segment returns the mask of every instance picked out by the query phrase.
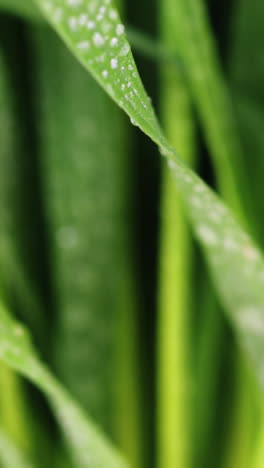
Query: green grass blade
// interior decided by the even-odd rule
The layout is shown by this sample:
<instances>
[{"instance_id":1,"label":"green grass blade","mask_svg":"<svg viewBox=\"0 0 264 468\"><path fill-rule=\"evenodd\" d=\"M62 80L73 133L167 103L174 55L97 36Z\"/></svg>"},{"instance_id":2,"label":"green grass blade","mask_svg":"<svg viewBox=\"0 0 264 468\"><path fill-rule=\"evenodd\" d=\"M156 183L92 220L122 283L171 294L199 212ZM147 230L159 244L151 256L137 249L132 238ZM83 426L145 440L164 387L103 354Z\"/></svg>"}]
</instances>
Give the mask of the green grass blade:
<instances>
[{"instance_id":1,"label":"green grass blade","mask_svg":"<svg viewBox=\"0 0 264 468\"><path fill-rule=\"evenodd\" d=\"M223 364L223 352L225 340L224 327L224 318L221 313L208 273L200 258L199 265L199 275L197 287L198 291L196 300L198 305L195 309L197 322L194 326L198 328L196 332L197 336L193 346L193 370L195 383L194 396L192 403L193 416L192 433L193 440L192 449L192 466L203 468L204 467L210 465L210 461L216 452L222 451L221 423L215 424L215 422L218 417L217 409L219 405L220 386L222 382L221 368Z\"/></svg>"},{"instance_id":2,"label":"green grass blade","mask_svg":"<svg viewBox=\"0 0 264 468\"><path fill-rule=\"evenodd\" d=\"M127 30L127 35L133 49L149 59L157 61L158 63L165 62L174 63L177 68L182 67L178 57L175 57L175 54L162 43L158 42L150 36L128 25ZM13 14L27 20L37 20L39 24L44 21L43 17L33 2L33 0L24 0L22 4L20 0L0 0L0 11L1 11Z\"/></svg>"},{"instance_id":3,"label":"green grass blade","mask_svg":"<svg viewBox=\"0 0 264 468\"><path fill-rule=\"evenodd\" d=\"M260 58L263 49L264 39L262 19L264 11L263 4L258 1L247 2L243 0L235 2L231 21L229 62L230 85L236 100L237 117L242 141L248 154L253 155L252 161L247 166L249 177L253 180L252 191L255 202L254 208L258 221L261 234L261 243L263 238L263 213L262 192L263 156L264 144L262 126L263 128L263 106L264 102L263 87L264 68ZM259 409L263 402L253 394L256 408L255 409L255 417L247 420L248 432L251 436L251 444L248 448L248 452L251 457L250 461L254 467L256 465L252 461L252 453L255 449L257 428L259 432L256 450L259 458L256 466L262 466L261 455L263 451L263 440L260 436L263 432L263 411ZM243 440L244 435L238 420L236 428L241 440ZM241 456L240 444L238 440L237 447L237 457ZM247 466L247 459L245 455L242 466Z\"/></svg>"},{"instance_id":4,"label":"green grass blade","mask_svg":"<svg viewBox=\"0 0 264 468\"><path fill-rule=\"evenodd\" d=\"M264 166L262 157L264 145L263 133L261 129L263 125L263 109L264 99L263 88L264 68L262 62L259 58L262 52L264 40L262 18L264 10L262 2L257 1L248 2L244 0L238 0L234 5L231 23L231 30L229 36L231 46L229 53L229 80L233 95L234 95L241 139L248 154L252 154L252 161L248 161L247 168L250 178L255 181L251 188L254 198L254 210L258 218L259 227L261 232L261 242L263 242L263 217L262 194L262 177Z\"/></svg>"},{"instance_id":5,"label":"green grass blade","mask_svg":"<svg viewBox=\"0 0 264 468\"><path fill-rule=\"evenodd\" d=\"M157 328L158 370L157 374L158 402L158 420L157 424L158 462L158 467L189 467L191 462L191 416L190 412L192 395L191 372L191 306L190 302L191 290L190 280L191 248L191 238L180 196L175 189L175 185L166 165L164 167L162 189L161 220L159 284L159 312ZM189 91L183 78L173 63L164 63L162 70L162 77L161 100L163 120L167 135L183 155L191 161L194 153L194 128L192 108L190 100ZM171 47L175 39L174 30L171 26L169 2L164 1L161 6L161 31L163 40L167 47Z\"/></svg>"},{"instance_id":6,"label":"green grass blade","mask_svg":"<svg viewBox=\"0 0 264 468\"><path fill-rule=\"evenodd\" d=\"M163 154L168 160L172 175L184 200L187 213L190 219L197 237L202 244L209 263L218 293L228 312L239 340L246 351L259 384L263 387L262 354L264 350L262 329L264 317L264 269L263 258L252 242L250 238L240 227L226 207L210 189L178 157L163 135L140 79L124 33L124 29L118 15L111 2L107 1L83 2L69 5L63 0L46 3L42 0L36 1L46 17L61 36L78 59L93 75L109 94L131 118L133 123L137 125L160 147ZM88 19L83 27L83 15L88 15Z\"/></svg>"},{"instance_id":7,"label":"green grass blade","mask_svg":"<svg viewBox=\"0 0 264 468\"><path fill-rule=\"evenodd\" d=\"M15 372L3 363L1 361L0 370L0 381L1 395L0 416L1 426L7 435L12 438L19 449L29 453L32 453L32 431L30 415L27 415L27 405L26 405L24 389L20 378Z\"/></svg>"},{"instance_id":8,"label":"green grass blade","mask_svg":"<svg viewBox=\"0 0 264 468\"><path fill-rule=\"evenodd\" d=\"M2 428L0 430L0 462L2 468L36 468L35 464L25 456L25 454L18 449Z\"/></svg>"},{"instance_id":9,"label":"green grass blade","mask_svg":"<svg viewBox=\"0 0 264 468\"><path fill-rule=\"evenodd\" d=\"M217 55L213 37L209 25L203 0L180 0L176 2L170 1L170 13L175 31L175 42L174 46L183 62L185 71L204 130L204 134L213 159L217 181L222 195L247 229L251 228L249 221L255 219L250 197L249 183L244 166L243 155L243 149L239 140L231 102ZM243 186L243 193L238 189Z\"/></svg>"},{"instance_id":10,"label":"green grass blade","mask_svg":"<svg viewBox=\"0 0 264 468\"><path fill-rule=\"evenodd\" d=\"M158 364L159 368L157 381L158 389L158 418L159 466L188 466L187 461L190 452L189 447L190 441L188 435L188 429L190 397L190 355L190 331L189 327L190 313L189 301L190 297L189 287L190 239L180 200L177 200L177 193L173 182L166 166L163 175L163 198L161 214L162 219L161 236L160 269L159 317L157 330L158 336Z\"/></svg>"},{"instance_id":11,"label":"green grass blade","mask_svg":"<svg viewBox=\"0 0 264 468\"><path fill-rule=\"evenodd\" d=\"M20 151L21 136L19 130L19 120L15 111L15 98L12 87L8 64L5 54L4 48L1 43L0 60L0 118L1 122L0 131L0 138L1 142L0 153L0 203L1 211L0 234L0 263L1 267L0 274L2 285L2 290L8 303L12 304L12 282L6 274L7 266L7 256L10 254L15 257L17 255L16 244L18 228L17 227L17 219L14 213L18 205L17 188L19 182L16 171L17 167L17 160L21 155ZM3 429L14 441L17 446L27 452L31 452L33 448L32 437L31 416L26 412L28 411L23 385L20 378L8 367L1 362L0 369L0 386L1 390L0 411L0 424Z\"/></svg>"},{"instance_id":12,"label":"green grass blade","mask_svg":"<svg viewBox=\"0 0 264 468\"><path fill-rule=\"evenodd\" d=\"M264 442L264 435L263 424L262 424L259 431L256 439L255 456L253 457L252 466L254 468L262 468L263 464L264 454L264 445L263 440ZM263 407L262 404L259 408L261 417L263 422L264 415L263 412Z\"/></svg>"},{"instance_id":13,"label":"green grass blade","mask_svg":"<svg viewBox=\"0 0 264 468\"><path fill-rule=\"evenodd\" d=\"M236 349L235 358L235 367L234 392L232 401L231 424L227 434L227 449L223 463L223 468L235 468L238 466L242 468L246 468L254 465L255 446L260 427L260 420L258 396L255 387L255 383L252 379L251 373L245 364L244 356Z\"/></svg>"},{"instance_id":14,"label":"green grass blade","mask_svg":"<svg viewBox=\"0 0 264 468\"><path fill-rule=\"evenodd\" d=\"M41 362L38 357L31 343L30 337L26 329L9 315L2 301L0 304L0 358L9 366L38 386L45 394L53 408L56 416L62 428L69 445L76 468L103 468L107 466L110 468L124 468L128 465L119 454L112 446L103 435L88 419L85 414L74 401L68 393Z\"/></svg>"},{"instance_id":15,"label":"green grass blade","mask_svg":"<svg viewBox=\"0 0 264 468\"><path fill-rule=\"evenodd\" d=\"M234 120L234 114L218 60L203 1L188 0L187 2L181 0L171 5L170 12L174 20L174 28L176 32L175 46L183 61L185 69L205 132L204 132L210 151L217 180L217 184L221 194L246 226L248 219L257 219L254 208L249 199L249 184L245 176L245 163L243 149L238 136L238 132ZM254 400L248 385L246 393L243 385L238 385L237 392L242 392L240 410L244 412L242 419L248 421L248 443L251 439L250 433L252 428L250 422L250 413L254 413ZM239 467L242 459L246 467L249 459L245 456L247 443L243 443L244 451L244 457L237 451L238 457L237 463ZM259 233L259 228L254 224L253 233ZM235 424L238 430L241 424L235 420ZM250 378L245 374L245 379ZM244 442L247 437L243 437Z\"/></svg>"}]
</instances>

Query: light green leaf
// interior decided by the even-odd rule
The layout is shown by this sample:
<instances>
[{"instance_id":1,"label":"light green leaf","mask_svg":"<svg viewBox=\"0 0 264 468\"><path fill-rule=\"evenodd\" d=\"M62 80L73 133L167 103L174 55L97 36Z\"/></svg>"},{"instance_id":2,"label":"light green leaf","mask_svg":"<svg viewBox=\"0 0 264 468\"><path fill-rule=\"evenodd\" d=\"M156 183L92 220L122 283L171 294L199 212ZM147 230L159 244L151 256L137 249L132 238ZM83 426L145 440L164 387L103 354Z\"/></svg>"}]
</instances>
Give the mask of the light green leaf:
<instances>
[{"instance_id":1,"label":"light green leaf","mask_svg":"<svg viewBox=\"0 0 264 468\"><path fill-rule=\"evenodd\" d=\"M240 133L247 154L251 156L250 161L246 160L248 176L252 182L252 193L254 197L254 207L260 230L260 240L263 246L263 179L264 161L263 157L264 143L263 133L264 103L263 83L264 73L264 67L261 59L264 42L263 20L264 4L258 0L249 1L243 0L237 0L234 6L229 37L229 73L230 83L235 101ZM263 453L264 443L263 432L264 420L262 398L258 398L258 404L251 413L245 411L250 401L248 383L240 372L241 383L239 387L242 391L241 406L245 414L234 414L234 442L229 449L229 456L235 465L243 467L252 466L259 468L263 466ZM256 451L256 461L252 462L252 451ZM247 429L246 434L242 429L246 424ZM258 428L257 443L256 442L256 427ZM254 392L253 397L257 399Z\"/></svg>"},{"instance_id":2,"label":"light green leaf","mask_svg":"<svg viewBox=\"0 0 264 468\"><path fill-rule=\"evenodd\" d=\"M126 31L127 35L133 49L144 56L155 61L165 63L167 62L174 63L177 68L182 67L182 64L172 51L171 48L167 48L164 44L158 42L150 36L130 26L127 26ZM44 22L44 19L39 10L35 5L33 0L23 0L23 4L20 0L0 0L0 10L20 17L25 20L31 20L31 22L40 24Z\"/></svg>"},{"instance_id":3,"label":"light green leaf","mask_svg":"<svg viewBox=\"0 0 264 468\"><path fill-rule=\"evenodd\" d=\"M126 463L114 448L107 441L97 428L88 420L82 411L39 359L31 343L29 334L26 329L9 315L3 303L0 301L0 357L4 362L37 385L44 393L52 406L70 447L76 467L85 468L103 468L106 466L110 468L126 468Z\"/></svg>"},{"instance_id":4,"label":"light green leaf","mask_svg":"<svg viewBox=\"0 0 264 468\"><path fill-rule=\"evenodd\" d=\"M191 412L194 390L194 381L191 363L192 339L192 327L190 327L192 316L191 304L192 300L191 279L191 266L193 259L192 239L183 204L164 160L162 182L160 244L157 345L157 447L157 464L158 468L169 467L187 467L191 465L191 456L194 444L191 434ZM193 161L194 157L196 140L195 135L195 122L189 90L180 68L176 68L175 63L167 61L163 63L161 70L161 107L164 127L167 135L189 162ZM160 27L163 41L170 50L175 43L175 28L171 28L170 7L170 0L163 0L159 6Z\"/></svg>"},{"instance_id":5,"label":"light green leaf","mask_svg":"<svg viewBox=\"0 0 264 468\"><path fill-rule=\"evenodd\" d=\"M150 102L139 77L118 13L110 0L48 0L36 0L47 19L61 36L78 59L93 75L109 94L129 116L134 124L138 125L160 148L167 160L172 174L184 200L186 209L197 237L202 244L213 274L218 292L227 309L239 339L254 365L254 371L260 384L264 385L262 357L264 352L263 338L264 334L264 266L262 256L253 244L250 238L241 228L228 209L200 178L193 173L179 158L162 133ZM57 77L59 84L63 77Z\"/></svg>"},{"instance_id":6,"label":"light green leaf","mask_svg":"<svg viewBox=\"0 0 264 468\"><path fill-rule=\"evenodd\" d=\"M256 223L256 203L252 204L250 185L254 179L248 177L247 159L244 153L244 149L239 138L232 101L227 88L218 56L213 33L210 28L210 24L204 0L168 0L170 6L169 11L170 29L175 31L174 49L181 57L200 120L204 130L203 134L207 143L215 174L218 188L225 200L235 212L245 227L250 228L255 235L259 233L259 222ZM235 435L231 450L232 456L235 460L234 452L238 453L237 466L241 467L250 465L248 456L252 432L251 426L255 432L255 419L248 416L254 413L254 400L246 383L249 379L245 372L243 379L243 385L238 385L238 393L235 400L240 398L242 402L239 412L245 416L235 414L234 421L236 425ZM214 357L213 368L216 369L214 353L207 340L204 356ZM202 432L202 426L198 427L198 446L201 454ZM211 327L207 334L212 343L217 340L213 333L215 328ZM199 387L204 398L209 397L202 382ZM242 429L246 426L240 423L242 419L245 423L245 417L247 422L247 432ZM202 411L204 415L206 405L202 404ZM243 439L237 435L239 430ZM229 433L229 444L232 437ZM242 379L242 373L240 369L239 373ZM207 433L205 439L208 444ZM214 380L210 377L210 383ZM202 420L198 416L197 421ZM249 221L254 219L254 223Z\"/></svg>"},{"instance_id":7,"label":"light green leaf","mask_svg":"<svg viewBox=\"0 0 264 468\"><path fill-rule=\"evenodd\" d=\"M252 214L248 185L248 181L243 163L243 149L237 133L232 104L223 75L212 33L210 27L204 0L169 0L169 16L170 26L175 32L174 50L180 57L184 65L185 74L204 130L204 137L209 148L213 163L218 186L224 199L229 203L246 227L251 226L248 219ZM243 185L243 191L238 191Z\"/></svg>"},{"instance_id":8,"label":"light green leaf","mask_svg":"<svg viewBox=\"0 0 264 468\"><path fill-rule=\"evenodd\" d=\"M0 460L2 468L36 468L32 461L27 458L22 451L17 448L12 441L4 431L0 428Z\"/></svg>"}]
</instances>

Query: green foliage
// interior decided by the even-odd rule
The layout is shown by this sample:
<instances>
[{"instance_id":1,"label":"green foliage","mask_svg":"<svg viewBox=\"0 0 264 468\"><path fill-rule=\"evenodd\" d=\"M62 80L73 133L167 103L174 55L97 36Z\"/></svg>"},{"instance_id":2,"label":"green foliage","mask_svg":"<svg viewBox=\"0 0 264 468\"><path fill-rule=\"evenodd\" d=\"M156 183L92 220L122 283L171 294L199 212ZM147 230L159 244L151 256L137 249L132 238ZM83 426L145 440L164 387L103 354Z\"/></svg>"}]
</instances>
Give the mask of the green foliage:
<instances>
[{"instance_id":1,"label":"green foliage","mask_svg":"<svg viewBox=\"0 0 264 468\"><path fill-rule=\"evenodd\" d=\"M224 467L243 463L261 466L263 449L262 418L254 415L263 392L264 324L264 263L262 254L254 241L262 239L262 138L260 134L262 114L262 68L257 64L262 42L261 9L243 0L236 0L232 15L231 54L229 74L230 94L224 77L205 4L199 0L163 1L160 19L162 42L153 42L143 34L128 28L128 36L137 48L160 64L161 100L163 132L137 69L122 21L112 0L39 0L24 2L1 0L0 9L37 22L24 25L26 32L22 61L32 74L32 81L13 92L7 69L15 73L14 62L1 63L0 87L2 148L0 152L2 225L0 234L1 248L0 357L6 365L2 385L7 403L0 412L0 425L11 430L0 436L0 458L3 465L30 466L27 446L24 453L23 435L33 440L28 400L35 397L42 426L35 438L52 430L55 435L51 442L53 454L51 465L98 468L144 467L144 400L146 389L141 381L140 353L152 346L150 368L157 366L157 421L153 417L157 437L158 465L162 467L178 466L185 468L204 466L209 446L208 436L215 423L213 413L217 411L216 387L221 380L222 351L229 336L224 334L216 303L197 250L196 241L202 249L218 296L243 355L235 358L239 371L234 393L238 408L227 425L229 455L223 454ZM163 181L161 187L160 226L154 226L153 233L159 240L159 260L154 263L159 285L150 284L152 297L158 297L157 318L151 309L151 321L141 303L139 277L140 249L148 247L153 257L156 253L136 233L135 199L146 195L143 188L133 186L134 172L130 142L140 137L136 128L129 137L126 121L118 108L124 109L133 126L137 127L157 145L163 158ZM217 188L224 201L189 166L200 147L195 135L194 104L212 163ZM24 91L28 100L29 121L24 122L16 104ZM21 391L24 386L15 371L38 388L39 394L30 387L27 401ZM44 449L39 446L36 466L48 463ZM55 417L49 422L41 412L41 405ZM30 202L31 196L41 198L36 212ZM22 135L30 130L33 136L30 144L26 144ZM128 461L108 442L108 437L124 452ZM20 419L19 432L13 430L16 411ZM42 237L34 236L36 226L47 231ZM42 255L33 245L36 237L43 249ZM218 447L223 447L219 429L215 437ZM198 260L198 284L192 271ZM228 402L221 399L226 414L231 411ZM248 157L255 154L254 164L248 169ZM37 183L29 185L33 173L35 167ZM32 167L24 166L28 151ZM258 437L259 441L254 456L251 450ZM65 436L62 446L57 425ZM155 391L150 377L147 390ZM256 73L250 71L251 57ZM244 424L250 434L244 438ZM158 326L154 333L149 321ZM31 334L41 353L32 344ZM42 275L36 265L44 265ZM195 238L193 242L188 222ZM57 32L58 38L46 23Z\"/></svg>"},{"instance_id":2,"label":"green foliage","mask_svg":"<svg viewBox=\"0 0 264 468\"><path fill-rule=\"evenodd\" d=\"M3 468L7 468L11 466L15 467L24 468L35 468L35 465L29 460L25 457L24 453L19 451L16 446L14 446L12 442L2 429L0 432L0 455L1 465Z\"/></svg>"},{"instance_id":3,"label":"green foliage","mask_svg":"<svg viewBox=\"0 0 264 468\"><path fill-rule=\"evenodd\" d=\"M31 343L30 337L27 330L19 323L10 317L1 301L0 306L1 325L0 334L0 357L5 363L27 378L36 385L43 391L50 402L72 450L72 455L77 467L104 467L106 462L109 467L125 467L126 463L122 459L109 444L100 433L98 429L91 424L84 414L39 359Z\"/></svg>"},{"instance_id":4,"label":"green foliage","mask_svg":"<svg viewBox=\"0 0 264 468\"><path fill-rule=\"evenodd\" d=\"M192 340L190 327L191 319L191 293L190 289L192 250L192 241L183 206L180 196L177 191L166 164L164 163L162 185L161 224L159 279L159 312L157 329L158 363L157 383L158 395L158 419L157 430L158 450L158 466L190 466L193 441L191 435L191 410L193 391L191 383L191 360ZM176 68L174 63L164 62L161 72L161 101L163 121L167 136L190 163L194 159L195 145L195 128L194 117L189 90L180 69ZM161 22L160 27L164 45L173 50L175 42L175 30L171 28L169 12L170 8L169 2L164 1L160 7L160 14Z\"/></svg>"}]
</instances>

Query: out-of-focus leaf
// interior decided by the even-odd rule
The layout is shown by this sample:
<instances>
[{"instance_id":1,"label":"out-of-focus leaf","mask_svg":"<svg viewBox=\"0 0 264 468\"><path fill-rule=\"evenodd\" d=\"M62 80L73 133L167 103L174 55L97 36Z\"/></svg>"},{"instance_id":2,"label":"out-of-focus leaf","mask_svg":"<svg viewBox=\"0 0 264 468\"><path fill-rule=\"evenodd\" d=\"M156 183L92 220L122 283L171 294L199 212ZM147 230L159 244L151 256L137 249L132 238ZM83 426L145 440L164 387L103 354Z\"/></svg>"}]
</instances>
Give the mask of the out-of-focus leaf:
<instances>
[{"instance_id":1,"label":"out-of-focus leaf","mask_svg":"<svg viewBox=\"0 0 264 468\"><path fill-rule=\"evenodd\" d=\"M36 468L32 461L28 459L14 444L4 431L0 428L0 462L2 468Z\"/></svg>"},{"instance_id":2,"label":"out-of-focus leaf","mask_svg":"<svg viewBox=\"0 0 264 468\"><path fill-rule=\"evenodd\" d=\"M130 162L125 140L124 118L120 111L98 85L74 59L65 46L50 28L36 26L31 38L34 45L36 69L35 91L39 100L37 128L39 135L43 183L51 245L51 259L57 307L57 315L54 333L54 355L56 370L73 395L106 432L119 442L132 458L138 458L136 453L140 435L140 419L137 403L138 394L137 355L135 338L136 302L133 289L130 235L132 219L130 203ZM57 76L64 76L58 88ZM121 345L125 333L125 347ZM114 272L108 274L114 264Z\"/></svg>"},{"instance_id":3,"label":"out-of-focus leaf","mask_svg":"<svg viewBox=\"0 0 264 468\"><path fill-rule=\"evenodd\" d=\"M107 466L111 468L124 468L128 465L119 454L105 438L102 434L89 420L84 413L74 401L68 393L54 377L43 363L39 359L31 343L30 336L27 330L10 316L2 302L0 302L0 357L5 363L37 385L45 394L53 408L56 416L71 449L71 454L74 460L76 468L103 468Z\"/></svg>"},{"instance_id":4,"label":"out-of-focus leaf","mask_svg":"<svg viewBox=\"0 0 264 468\"><path fill-rule=\"evenodd\" d=\"M158 415L157 428L158 464L160 468L172 466L187 467L191 465L192 445L191 414L193 391L193 385L191 361L192 340L191 315L191 283L192 241L190 232L181 198L177 191L166 164L164 164L162 189L159 283L159 307L157 331L157 340L158 358L157 399ZM163 121L166 134L189 162L193 162L195 149L195 128L193 111L189 90L180 68L176 69L175 62L164 61L161 70L161 105ZM175 29L172 23L170 1L164 0L160 5L159 12L162 43L166 44L169 51L175 44Z\"/></svg>"},{"instance_id":5,"label":"out-of-focus leaf","mask_svg":"<svg viewBox=\"0 0 264 468\"><path fill-rule=\"evenodd\" d=\"M234 5L229 37L231 45L229 49L229 72L230 84L234 97L234 102L236 107L240 133L246 152L245 162L250 177L254 182L251 187L255 204L254 209L257 215L263 239L263 227L262 178L264 167L264 139L263 135L264 99L263 85L264 75L264 66L262 55L264 42L263 21L263 16L264 10L263 3L258 0L246 1L248 0L238 0Z\"/></svg>"}]
</instances>

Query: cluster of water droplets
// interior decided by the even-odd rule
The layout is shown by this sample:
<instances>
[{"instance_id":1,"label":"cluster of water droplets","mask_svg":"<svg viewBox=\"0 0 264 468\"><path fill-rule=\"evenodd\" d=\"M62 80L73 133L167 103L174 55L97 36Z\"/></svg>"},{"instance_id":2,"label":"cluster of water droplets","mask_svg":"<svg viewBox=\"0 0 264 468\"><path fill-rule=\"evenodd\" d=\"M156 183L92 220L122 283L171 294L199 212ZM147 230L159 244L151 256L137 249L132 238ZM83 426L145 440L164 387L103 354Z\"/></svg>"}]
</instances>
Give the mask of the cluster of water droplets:
<instances>
[{"instance_id":1,"label":"cluster of water droplets","mask_svg":"<svg viewBox=\"0 0 264 468\"><path fill-rule=\"evenodd\" d=\"M125 35L125 29L111 0L42 0L42 5L46 14L71 47L77 52L80 59L94 75L107 91L132 118L133 124L139 125L143 122L155 123L154 114L149 103L149 99L140 80L130 47Z\"/></svg>"}]
</instances>

